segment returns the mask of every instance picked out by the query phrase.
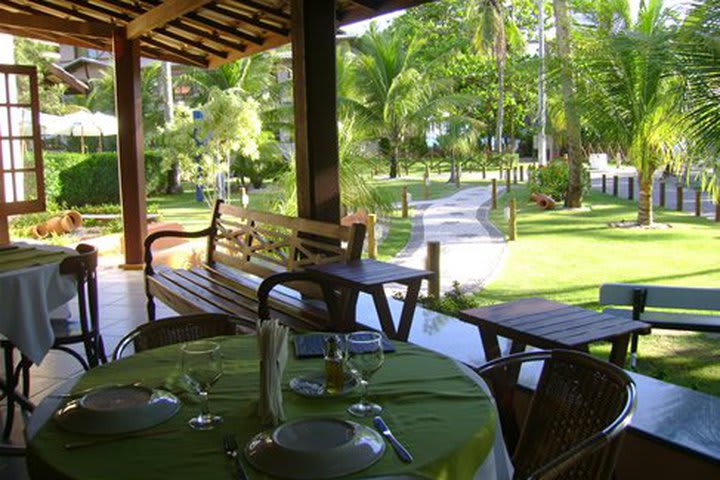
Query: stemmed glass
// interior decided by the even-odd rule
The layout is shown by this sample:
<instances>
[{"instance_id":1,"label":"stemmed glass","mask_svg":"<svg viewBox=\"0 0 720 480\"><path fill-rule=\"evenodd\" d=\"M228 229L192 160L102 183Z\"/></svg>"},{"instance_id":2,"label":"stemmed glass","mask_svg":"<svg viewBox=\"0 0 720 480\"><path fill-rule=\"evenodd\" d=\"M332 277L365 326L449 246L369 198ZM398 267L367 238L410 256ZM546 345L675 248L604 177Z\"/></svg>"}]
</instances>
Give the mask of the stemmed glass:
<instances>
[{"instance_id":1,"label":"stemmed glass","mask_svg":"<svg viewBox=\"0 0 720 480\"><path fill-rule=\"evenodd\" d=\"M376 415L382 411L382 406L367 401L367 392L370 378L382 366L384 359L384 353L381 333L362 331L348 334L345 339L346 357L348 366L357 376L360 382L361 390L361 397L359 402L350 406L347 411L352 415L359 417L366 417Z\"/></svg>"},{"instance_id":2,"label":"stemmed glass","mask_svg":"<svg viewBox=\"0 0 720 480\"><path fill-rule=\"evenodd\" d=\"M201 411L199 415L190 419L188 423L191 428L198 430L208 430L222 422L222 417L211 414L208 407L208 390L219 380L223 373L220 347L219 343L208 341L198 341L182 345L182 370L185 376L191 380L198 388L201 402Z\"/></svg>"}]
</instances>

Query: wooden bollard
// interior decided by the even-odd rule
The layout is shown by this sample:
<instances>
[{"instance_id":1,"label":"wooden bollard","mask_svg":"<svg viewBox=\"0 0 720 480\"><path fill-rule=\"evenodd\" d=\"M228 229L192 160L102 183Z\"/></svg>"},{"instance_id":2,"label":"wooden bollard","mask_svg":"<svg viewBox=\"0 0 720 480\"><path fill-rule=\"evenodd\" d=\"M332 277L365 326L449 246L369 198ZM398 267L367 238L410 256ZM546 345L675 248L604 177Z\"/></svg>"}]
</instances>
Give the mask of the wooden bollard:
<instances>
[{"instance_id":1,"label":"wooden bollard","mask_svg":"<svg viewBox=\"0 0 720 480\"><path fill-rule=\"evenodd\" d=\"M700 190L696 190L695 193L695 216L700 217L702 214L702 191Z\"/></svg>"},{"instance_id":2,"label":"wooden bollard","mask_svg":"<svg viewBox=\"0 0 720 480\"><path fill-rule=\"evenodd\" d=\"M634 191L635 181L634 177L628 177L627 181L628 187L628 199L630 200L634 200Z\"/></svg>"},{"instance_id":3,"label":"wooden bollard","mask_svg":"<svg viewBox=\"0 0 720 480\"><path fill-rule=\"evenodd\" d=\"M502 181L503 175L503 168L501 165L499 168L499 177Z\"/></svg>"},{"instance_id":4,"label":"wooden bollard","mask_svg":"<svg viewBox=\"0 0 720 480\"><path fill-rule=\"evenodd\" d=\"M492 180L492 208L493 210L497 209L497 181L494 177Z\"/></svg>"},{"instance_id":5,"label":"wooden bollard","mask_svg":"<svg viewBox=\"0 0 720 480\"><path fill-rule=\"evenodd\" d=\"M368 250L368 257L371 259L377 259L377 244L375 230L377 218L376 214L369 214L367 221Z\"/></svg>"},{"instance_id":6,"label":"wooden bollard","mask_svg":"<svg viewBox=\"0 0 720 480\"><path fill-rule=\"evenodd\" d=\"M437 299L440 297L440 242L436 241L428 241L426 245L426 250L427 254L426 259L426 270L428 270L436 274L428 280L428 295Z\"/></svg>"},{"instance_id":7,"label":"wooden bollard","mask_svg":"<svg viewBox=\"0 0 720 480\"><path fill-rule=\"evenodd\" d=\"M619 176L615 175L613 178L613 196L617 197L618 196L619 188Z\"/></svg>"},{"instance_id":8,"label":"wooden bollard","mask_svg":"<svg viewBox=\"0 0 720 480\"><path fill-rule=\"evenodd\" d=\"M506 169L506 192L509 192L511 189L511 173L510 169Z\"/></svg>"},{"instance_id":9,"label":"wooden bollard","mask_svg":"<svg viewBox=\"0 0 720 480\"><path fill-rule=\"evenodd\" d=\"M511 198L509 202L509 207L508 232L509 230L508 236L510 241L515 241L517 238L517 221L516 202L515 198Z\"/></svg>"},{"instance_id":10,"label":"wooden bollard","mask_svg":"<svg viewBox=\"0 0 720 480\"><path fill-rule=\"evenodd\" d=\"M523 182L524 182L525 172L524 166L522 165L520 165L519 169L520 181Z\"/></svg>"},{"instance_id":11,"label":"wooden bollard","mask_svg":"<svg viewBox=\"0 0 720 480\"><path fill-rule=\"evenodd\" d=\"M407 218L408 216L408 188L407 186L403 186L402 191L402 207L401 205L402 211L402 218Z\"/></svg>"},{"instance_id":12,"label":"wooden bollard","mask_svg":"<svg viewBox=\"0 0 720 480\"><path fill-rule=\"evenodd\" d=\"M715 209L715 222L720 222L720 201L716 200Z\"/></svg>"},{"instance_id":13,"label":"wooden bollard","mask_svg":"<svg viewBox=\"0 0 720 480\"><path fill-rule=\"evenodd\" d=\"M679 211L683 211L683 205L684 201L683 196L683 187L680 185L677 186L676 197L676 210Z\"/></svg>"},{"instance_id":14,"label":"wooden bollard","mask_svg":"<svg viewBox=\"0 0 720 480\"><path fill-rule=\"evenodd\" d=\"M487 174L486 170L486 166L482 166L482 179L486 179L486 174Z\"/></svg>"},{"instance_id":15,"label":"wooden bollard","mask_svg":"<svg viewBox=\"0 0 720 480\"><path fill-rule=\"evenodd\" d=\"M661 180L659 185L660 187L660 191L659 206L661 207L665 207L666 203L666 184L665 180Z\"/></svg>"},{"instance_id":16,"label":"wooden bollard","mask_svg":"<svg viewBox=\"0 0 720 480\"><path fill-rule=\"evenodd\" d=\"M243 207L243 208L247 208L249 203L249 197L247 193L246 187L240 187L240 191L241 203Z\"/></svg>"},{"instance_id":17,"label":"wooden bollard","mask_svg":"<svg viewBox=\"0 0 720 480\"><path fill-rule=\"evenodd\" d=\"M602 178L601 189L602 193L607 193L607 176L606 174L602 174Z\"/></svg>"},{"instance_id":18,"label":"wooden bollard","mask_svg":"<svg viewBox=\"0 0 720 480\"><path fill-rule=\"evenodd\" d=\"M517 184L518 182L518 169L519 168L515 167L513 169L513 184Z\"/></svg>"}]
</instances>

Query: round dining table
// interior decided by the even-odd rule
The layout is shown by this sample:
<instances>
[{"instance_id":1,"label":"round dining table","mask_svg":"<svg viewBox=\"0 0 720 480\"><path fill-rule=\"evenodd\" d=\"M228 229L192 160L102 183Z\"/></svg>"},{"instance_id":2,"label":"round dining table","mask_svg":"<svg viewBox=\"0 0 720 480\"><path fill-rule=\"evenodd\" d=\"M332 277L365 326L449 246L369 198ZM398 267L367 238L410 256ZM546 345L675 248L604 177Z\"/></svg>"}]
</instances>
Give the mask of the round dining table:
<instances>
[{"instance_id":1,"label":"round dining table","mask_svg":"<svg viewBox=\"0 0 720 480\"><path fill-rule=\"evenodd\" d=\"M233 434L241 447L268 427L262 425L257 415L260 364L256 336L215 337L221 348L223 359L223 375L210 392L209 405L212 412L223 417L224 422L213 430L199 431L190 429L186 422L199 411L199 403L194 395L176 390L182 377L179 369L180 345L172 345L142 352L91 370L78 379L67 381L64 388L71 392L81 392L93 387L139 383L151 387L164 387L177 393L183 405L175 416L148 430L149 435L132 436L105 443L104 437L65 432L52 415L67 399L51 394L32 415L27 431L28 439L27 461L32 479L167 479L235 479L235 468L223 449L223 435ZM468 368L447 357L411 344L394 342L396 351L386 354L383 366L371 379L369 393L372 400L383 406L382 417L396 436L415 457L413 463L403 463L389 445L381 459L364 471L344 478L371 478L410 475L414 478L461 480L466 479L501 480L507 477L506 465L507 455L501 437L495 405L480 379ZM356 399L356 392L343 396L311 398L298 395L289 388L289 381L296 376L321 371L323 367L322 358L300 359L291 354L283 377L283 404L287 420L312 417L329 417L356 421L372 427L372 419L356 419L345 411ZM243 459L249 480L269 480L274 478L255 469ZM91 444L83 448L67 449L66 444L81 441Z\"/></svg>"}]
</instances>

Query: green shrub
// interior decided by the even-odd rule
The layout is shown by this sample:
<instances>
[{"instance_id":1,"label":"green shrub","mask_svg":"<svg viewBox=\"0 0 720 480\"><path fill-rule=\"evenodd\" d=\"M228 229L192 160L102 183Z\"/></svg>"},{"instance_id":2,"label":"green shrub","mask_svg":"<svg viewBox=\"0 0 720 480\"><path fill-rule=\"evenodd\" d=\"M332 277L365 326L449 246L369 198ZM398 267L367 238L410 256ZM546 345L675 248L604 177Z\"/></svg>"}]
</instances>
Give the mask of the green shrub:
<instances>
[{"instance_id":1,"label":"green shrub","mask_svg":"<svg viewBox=\"0 0 720 480\"><path fill-rule=\"evenodd\" d=\"M82 162L87 159L87 155L79 153L63 152L43 152L45 188L46 197L49 202L57 202L61 190L59 176L61 172L70 168Z\"/></svg>"},{"instance_id":2,"label":"green shrub","mask_svg":"<svg viewBox=\"0 0 720 480\"><path fill-rule=\"evenodd\" d=\"M569 180L569 171L567 162L561 158L550 161L547 166L533 170L528 179L528 191L531 193L539 193L550 196L557 201L564 201L567 195ZM590 188L590 176L588 170L584 168L581 174L583 195L588 193Z\"/></svg>"},{"instance_id":3,"label":"green shrub","mask_svg":"<svg viewBox=\"0 0 720 480\"><path fill-rule=\"evenodd\" d=\"M104 153L93 153L85 156L85 159L59 172L58 191L56 201L61 204L78 206L85 205L119 204L120 198L120 192L118 176L118 162L116 152L108 152ZM145 153L146 169L146 192L153 193L163 189L166 183L167 176L162 167L162 157L157 153L150 151Z\"/></svg>"}]
</instances>

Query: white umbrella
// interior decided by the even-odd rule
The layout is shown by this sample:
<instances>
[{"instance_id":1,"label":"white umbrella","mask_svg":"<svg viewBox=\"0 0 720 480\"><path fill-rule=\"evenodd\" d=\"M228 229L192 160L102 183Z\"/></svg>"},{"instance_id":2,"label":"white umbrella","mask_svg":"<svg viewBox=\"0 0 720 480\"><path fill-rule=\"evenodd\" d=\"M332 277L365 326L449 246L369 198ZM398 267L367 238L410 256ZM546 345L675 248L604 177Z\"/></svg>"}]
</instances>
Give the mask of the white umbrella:
<instances>
[{"instance_id":1,"label":"white umbrella","mask_svg":"<svg viewBox=\"0 0 720 480\"><path fill-rule=\"evenodd\" d=\"M46 134L55 135L95 136L117 135L117 119L113 116L97 112L79 111L59 117L47 130Z\"/></svg>"},{"instance_id":2,"label":"white umbrella","mask_svg":"<svg viewBox=\"0 0 720 480\"><path fill-rule=\"evenodd\" d=\"M47 135L49 130L53 129L61 117L56 115L40 113L40 119L41 135ZM29 109L22 109L21 113L20 128L21 134L24 135L29 136L33 134L31 113Z\"/></svg>"}]
</instances>

